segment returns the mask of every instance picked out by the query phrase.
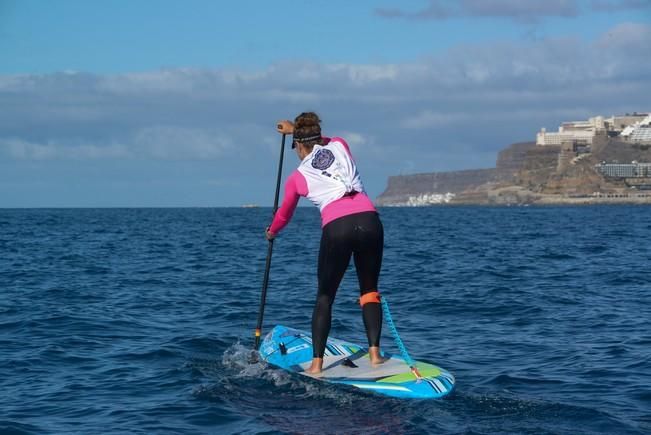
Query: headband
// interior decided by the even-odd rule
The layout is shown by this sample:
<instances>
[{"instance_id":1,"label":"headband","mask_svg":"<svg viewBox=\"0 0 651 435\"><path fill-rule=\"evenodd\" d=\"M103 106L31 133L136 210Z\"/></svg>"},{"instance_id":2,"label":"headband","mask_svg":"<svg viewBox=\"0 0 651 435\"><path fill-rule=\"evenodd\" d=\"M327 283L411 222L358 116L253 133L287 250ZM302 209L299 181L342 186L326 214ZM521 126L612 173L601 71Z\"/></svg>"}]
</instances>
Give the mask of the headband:
<instances>
[{"instance_id":1,"label":"headband","mask_svg":"<svg viewBox=\"0 0 651 435\"><path fill-rule=\"evenodd\" d=\"M321 139L321 134L319 134L315 135L302 137L298 137L295 135L293 136L293 140L296 141L301 142L305 142L314 140Z\"/></svg>"},{"instance_id":2,"label":"headband","mask_svg":"<svg viewBox=\"0 0 651 435\"><path fill-rule=\"evenodd\" d=\"M296 145L296 141L302 143L320 139L322 138L321 134L317 135L308 136L302 137L297 137L295 134L293 137L291 148L294 149Z\"/></svg>"}]
</instances>

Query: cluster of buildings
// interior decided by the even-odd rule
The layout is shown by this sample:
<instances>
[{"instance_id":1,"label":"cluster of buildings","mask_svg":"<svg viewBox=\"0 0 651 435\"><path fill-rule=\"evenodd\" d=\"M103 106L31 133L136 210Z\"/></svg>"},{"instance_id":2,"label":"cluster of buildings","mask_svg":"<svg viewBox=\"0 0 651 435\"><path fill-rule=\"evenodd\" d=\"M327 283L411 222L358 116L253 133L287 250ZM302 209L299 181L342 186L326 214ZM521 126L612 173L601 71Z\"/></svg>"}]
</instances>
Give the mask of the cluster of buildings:
<instances>
[{"instance_id":1,"label":"cluster of buildings","mask_svg":"<svg viewBox=\"0 0 651 435\"><path fill-rule=\"evenodd\" d=\"M609 163L603 162L597 165L596 166L597 170L605 176L613 178L651 178L651 163L641 163L634 161L629 164L615 163Z\"/></svg>"},{"instance_id":2,"label":"cluster of buildings","mask_svg":"<svg viewBox=\"0 0 651 435\"><path fill-rule=\"evenodd\" d=\"M565 142L571 142L582 145L591 145L595 137L600 134L604 134L610 137L616 137L624 141L634 143L651 143L651 114L647 113L634 113L621 116L613 116L609 118L598 116L590 118L586 121L571 121L562 123L557 132L547 132L545 128L541 129L536 138L536 144L540 146L551 145L561 145Z\"/></svg>"},{"instance_id":3,"label":"cluster of buildings","mask_svg":"<svg viewBox=\"0 0 651 435\"><path fill-rule=\"evenodd\" d=\"M449 192L445 194L439 194L435 193L429 194L422 194L414 196L409 196L406 203L400 205L415 207L433 205L442 204L446 204L450 202L455 196L455 194Z\"/></svg>"},{"instance_id":4,"label":"cluster of buildings","mask_svg":"<svg viewBox=\"0 0 651 435\"><path fill-rule=\"evenodd\" d=\"M557 145L561 147L558 168L561 169L581 157L591 152L592 145L596 143L597 139L614 138L621 142L646 146L651 146L651 113L634 113L621 116L614 116L607 118L600 116L593 117L585 121L579 121L563 122L557 132L547 132L544 128L537 134L536 145L541 146ZM613 179L623 179L629 187L638 189L651 190L651 163L634 161L630 163L610 162L603 161L599 164L595 165L595 169L605 177Z\"/></svg>"}]
</instances>

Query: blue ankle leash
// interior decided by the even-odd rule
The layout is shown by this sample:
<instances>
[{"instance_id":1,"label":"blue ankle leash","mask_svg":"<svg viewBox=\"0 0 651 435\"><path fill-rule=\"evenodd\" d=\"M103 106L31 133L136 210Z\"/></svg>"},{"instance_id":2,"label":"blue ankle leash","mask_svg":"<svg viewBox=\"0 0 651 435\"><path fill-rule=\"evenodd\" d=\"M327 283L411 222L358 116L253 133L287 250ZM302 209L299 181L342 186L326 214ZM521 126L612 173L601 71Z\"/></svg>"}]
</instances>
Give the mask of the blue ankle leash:
<instances>
[{"instance_id":1,"label":"blue ankle leash","mask_svg":"<svg viewBox=\"0 0 651 435\"><path fill-rule=\"evenodd\" d=\"M385 297L381 295L380 299L385 321L386 321L400 352L405 362L406 362L417 379L423 379L417 368L414 361L410 356L403 342L400 337L394 322L393 321L389 308L388 303Z\"/></svg>"}]
</instances>

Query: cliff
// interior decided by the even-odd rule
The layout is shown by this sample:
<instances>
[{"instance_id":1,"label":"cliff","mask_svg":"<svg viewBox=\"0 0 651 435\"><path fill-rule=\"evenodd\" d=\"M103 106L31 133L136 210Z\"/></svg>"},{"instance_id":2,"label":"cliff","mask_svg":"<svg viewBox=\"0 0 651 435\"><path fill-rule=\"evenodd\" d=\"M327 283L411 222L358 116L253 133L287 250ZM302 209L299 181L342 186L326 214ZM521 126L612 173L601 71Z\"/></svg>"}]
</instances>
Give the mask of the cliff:
<instances>
[{"instance_id":1,"label":"cliff","mask_svg":"<svg viewBox=\"0 0 651 435\"><path fill-rule=\"evenodd\" d=\"M514 143L498 153L497 163L495 168L406 175L394 176L389 176L387 188L376 200L377 205L405 205L417 198L422 198L427 195L443 195L450 193L456 196L462 193L474 197L485 188L513 182L515 176L527 159L530 151L535 150L536 146L533 142Z\"/></svg>"},{"instance_id":2,"label":"cliff","mask_svg":"<svg viewBox=\"0 0 651 435\"><path fill-rule=\"evenodd\" d=\"M389 177L387 188L377 199L377 205L425 205L438 203L457 204L530 204L622 202L651 203L651 194L633 189L631 180L606 178L594 166L603 161L628 163L632 161L651 162L651 146L624 142L604 136L596 137L589 152L578 152L573 143L565 143L561 146L537 146L532 142L515 143L499 152L495 168L419 174Z\"/></svg>"},{"instance_id":3,"label":"cliff","mask_svg":"<svg viewBox=\"0 0 651 435\"><path fill-rule=\"evenodd\" d=\"M376 203L382 205L408 204L410 198L422 197L424 195L455 193L473 189L490 182L496 182L502 180L502 174L496 168L487 169L468 170L449 172L417 174L400 176L389 176L387 189L377 198Z\"/></svg>"}]
</instances>

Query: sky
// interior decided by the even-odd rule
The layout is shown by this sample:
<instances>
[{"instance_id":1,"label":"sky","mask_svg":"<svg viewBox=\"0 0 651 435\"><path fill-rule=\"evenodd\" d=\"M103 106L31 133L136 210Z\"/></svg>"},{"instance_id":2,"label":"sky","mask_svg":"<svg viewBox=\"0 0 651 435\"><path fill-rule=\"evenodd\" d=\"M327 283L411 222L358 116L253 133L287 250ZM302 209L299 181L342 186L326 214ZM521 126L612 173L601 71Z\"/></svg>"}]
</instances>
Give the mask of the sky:
<instances>
[{"instance_id":1,"label":"sky","mask_svg":"<svg viewBox=\"0 0 651 435\"><path fill-rule=\"evenodd\" d=\"M302 111L317 111L325 135L344 137L350 145L369 195L374 198L383 192L391 175L494 167L498 152L513 142L533 141L541 127L556 131L560 122L651 110L651 0L380 0L172 1L0 0L0 207L205 207L255 204L268 207L273 201L281 138L274 128L277 119L292 119ZM284 177L298 165L297 156L287 147L284 162Z\"/></svg>"}]
</instances>

